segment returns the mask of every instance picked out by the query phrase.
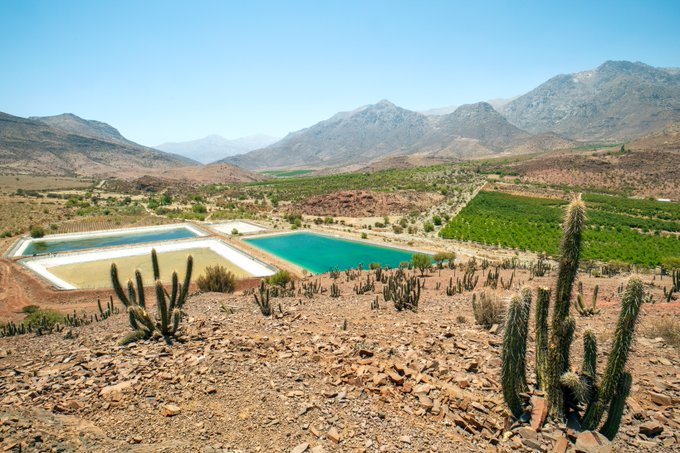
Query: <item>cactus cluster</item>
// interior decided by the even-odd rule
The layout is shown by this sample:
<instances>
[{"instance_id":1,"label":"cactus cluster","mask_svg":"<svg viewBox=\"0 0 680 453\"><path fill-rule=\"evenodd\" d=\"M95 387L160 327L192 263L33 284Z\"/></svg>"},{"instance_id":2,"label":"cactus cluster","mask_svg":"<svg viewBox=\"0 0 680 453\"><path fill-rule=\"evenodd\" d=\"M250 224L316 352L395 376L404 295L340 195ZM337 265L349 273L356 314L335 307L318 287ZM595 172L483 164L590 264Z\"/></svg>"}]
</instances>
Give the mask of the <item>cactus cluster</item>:
<instances>
[{"instance_id":1,"label":"cactus cluster","mask_svg":"<svg viewBox=\"0 0 680 453\"><path fill-rule=\"evenodd\" d=\"M542 277L546 275L551 269L550 265L547 261L546 257L542 253L538 258L537 262L530 265L530 279L533 279L535 277Z\"/></svg>"},{"instance_id":2,"label":"cactus cluster","mask_svg":"<svg viewBox=\"0 0 680 453\"><path fill-rule=\"evenodd\" d=\"M261 280L260 284L258 288L259 298L257 293L254 293L255 302L258 307L263 315L268 317L272 315L272 310L270 302L270 288L267 287L264 280Z\"/></svg>"},{"instance_id":3,"label":"cactus cluster","mask_svg":"<svg viewBox=\"0 0 680 453\"><path fill-rule=\"evenodd\" d=\"M592 301L590 306L586 306L584 302L583 287L582 282L579 282L577 297L577 302L576 309L579 314L584 317L593 315L597 314L601 311L596 308L599 289L599 285L595 285L593 289Z\"/></svg>"},{"instance_id":4,"label":"cactus cluster","mask_svg":"<svg viewBox=\"0 0 680 453\"><path fill-rule=\"evenodd\" d=\"M599 382L596 374L597 342L594 334L587 330L583 335L584 355L580 373L573 372L570 362L570 349L575 333L575 320L570 315L571 294L578 269L582 234L585 222L585 207L580 200L573 200L568 207L560 249L560 256L550 331L548 327L548 317L551 294L548 289L538 288L535 315L536 331L535 335L536 347L535 362L537 386L547 394L550 418L561 422L571 412L578 412L580 408L586 407L580 422L583 430L597 430L606 411L608 417L599 432L611 439L616 435L631 382L630 374L625 373L625 366L632 341L636 322L644 295L643 284L637 279L631 278L625 288L621 304L621 308L611 351L609 355L606 368ZM528 311L532 297L528 290L522 290L521 294L513 297L508 312L504 335L502 359L502 385L504 397L513 416L519 418L524 412L524 398L527 388L526 377L526 344L529 318Z\"/></svg>"},{"instance_id":5,"label":"cactus cluster","mask_svg":"<svg viewBox=\"0 0 680 453\"><path fill-rule=\"evenodd\" d=\"M383 297L385 301L393 301L395 307L399 312L405 309L417 311L421 292L421 285L418 278L414 276L410 277L406 277L403 272L397 272L394 276L390 276L383 288Z\"/></svg>"},{"instance_id":6,"label":"cactus cluster","mask_svg":"<svg viewBox=\"0 0 680 453\"><path fill-rule=\"evenodd\" d=\"M160 279L160 270L156 250L152 249L151 256L155 286L157 316L153 320L147 310L143 280L140 270L136 270L134 282L131 278L127 284L127 295L119 280L117 265L112 263L110 272L112 284L116 295L127 309L130 327L134 330L120 341L121 345L138 340L150 338L155 332L166 338L175 336L182 316L182 309L188 295L193 267L193 258L188 256L183 283L179 284L179 279L176 271L174 271L171 278L172 282L171 291L167 292Z\"/></svg>"},{"instance_id":7,"label":"cactus cluster","mask_svg":"<svg viewBox=\"0 0 680 453\"><path fill-rule=\"evenodd\" d=\"M338 285L334 282L333 282L330 287L330 295L332 298L336 298L340 297L341 294Z\"/></svg>"},{"instance_id":8,"label":"cactus cluster","mask_svg":"<svg viewBox=\"0 0 680 453\"><path fill-rule=\"evenodd\" d=\"M370 274L367 274L366 278L366 282L364 283L359 282L358 284L354 286L354 292L358 295L362 295L369 292L373 292L375 289L375 280L371 280Z\"/></svg>"}]
</instances>

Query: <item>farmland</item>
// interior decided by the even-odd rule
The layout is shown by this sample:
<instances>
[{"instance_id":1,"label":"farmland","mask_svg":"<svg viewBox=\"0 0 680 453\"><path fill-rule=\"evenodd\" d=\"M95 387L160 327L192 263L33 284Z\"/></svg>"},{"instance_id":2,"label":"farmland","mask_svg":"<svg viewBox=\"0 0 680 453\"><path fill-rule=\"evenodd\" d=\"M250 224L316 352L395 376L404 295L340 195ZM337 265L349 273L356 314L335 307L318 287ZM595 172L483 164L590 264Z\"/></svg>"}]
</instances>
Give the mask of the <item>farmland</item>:
<instances>
[{"instance_id":1,"label":"farmland","mask_svg":"<svg viewBox=\"0 0 680 453\"><path fill-rule=\"evenodd\" d=\"M632 264L647 266L657 266L664 257L680 255L680 237L676 234L680 229L680 210L677 204L591 194L585 194L583 198L588 208L588 223L584 238L583 259L608 262L617 260ZM555 255L558 251L562 210L566 200L540 198L507 194L498 192L482 191L453 219L440 232L441 237L531 251Z\"/></svg>"}]
</instances>

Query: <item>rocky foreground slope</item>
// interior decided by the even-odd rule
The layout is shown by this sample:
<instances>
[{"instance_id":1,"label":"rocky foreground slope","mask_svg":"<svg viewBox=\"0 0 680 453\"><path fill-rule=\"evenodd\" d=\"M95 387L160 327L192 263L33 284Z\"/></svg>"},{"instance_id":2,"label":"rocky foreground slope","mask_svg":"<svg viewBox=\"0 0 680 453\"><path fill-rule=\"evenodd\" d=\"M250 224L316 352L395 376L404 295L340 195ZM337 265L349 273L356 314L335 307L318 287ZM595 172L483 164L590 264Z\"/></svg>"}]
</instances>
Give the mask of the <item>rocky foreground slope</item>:
<instances>
[{"instance_id":1,"label":"rocky foreground slope","mask_svg":"<svg viewBox=\"0 0 680 453\"><path fill-rule=\"evenodd\" d=\"M429 275L418 312L396 312L390 303L372 311L370 305L380 291L359 296L351 290L357 281L338 280L342 297L336 299L324 294L274 299L275 317L263 318L250 295L201 294L190 298L180 340L172 345L152 340L118 347L115 342L129 330L123 313L98 323L43 337L27 336L0 339L0 446L7 451L72 451L337 452L561 451L567 444L562 437L577 435L572 426L548 424L539 429L542 401L539 394L532 396L536 415L525 423L511 423L500 389L500 328L484 329L474 324L469 293L448 297L436 285L446 286L453 270ZM620 433L613 445L616 451L675 451L680 444L680 384L678 351L658 339L645 338L643 333L662 316L678 316L680 307L677 303L645 305L629 365L634 381ZM599 282L602 314L578 319L577 342L586 326L594 329L600 341L600 368L611 346L612 326L618 313L617 285L625 279L584 279L586 289ZM551 276L531 281L531 285L551 284ZM528 275L518 271L515 281L528 281ZM533 361L532 340L528 360ZM607 446L587 451L606 451ZM327 276L321 284L331 285Z\"/></svg>"}]
</instances>

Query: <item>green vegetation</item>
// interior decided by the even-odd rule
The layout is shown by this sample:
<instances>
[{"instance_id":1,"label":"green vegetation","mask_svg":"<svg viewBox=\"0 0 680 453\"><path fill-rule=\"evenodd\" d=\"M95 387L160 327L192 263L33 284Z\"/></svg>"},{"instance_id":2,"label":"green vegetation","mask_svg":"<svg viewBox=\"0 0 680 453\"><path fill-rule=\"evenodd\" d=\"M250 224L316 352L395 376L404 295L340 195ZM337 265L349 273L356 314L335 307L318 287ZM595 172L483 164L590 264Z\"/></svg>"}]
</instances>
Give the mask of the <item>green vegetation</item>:
<instances>
[{"instance_id":1,"label":"green vegetation","mask_svg":"<svg viewBox=\"0 0 680 453\"><path fill-rule=\"evenodd\" d=\"M301 169L297 170L279 170L265 171L261 174L278 177L291 177L300 176L314 172L314 170L306 170Z\"/></svg>"},{"instance_id":2,"label":"green vegetation","mask_svg":"<svg viewBox=\"0 0 680 453\"><path fill-rule=\"evenodd\" d=\"M285 288L290 281L291 280L289 272L285 270L281 270L272 275L266 279L267 284L279 286Z\"/></svg>"},{"instance_id":3,"label":"green vegetation","mask_svg":"<svg viewBox=\"0 0 680 453\"><path fill-rule=\"evenodd\" d=\"M589 226L584 232L584 243L582 258L586 260L599 260L607 262L616 260L644 266L657 266L666 257L680 256L680 236L664 233L680 231L680 208L677 204L602 195L587 194L582 197L589 208ZM550 199L513 195L497 192L481 191L465 208L440 231L440 235L445 238L471 241L523 250L548 253L553 256L557 254L560 234L559 223L566 201L559 199Z\"/></svg>"},{"instance_id":4,"label":"green vegetation","mask_svg":"<svg viewBox=\"0 0 680 453\"><path fill-rule=\"evenodd\" d=\"M200 277L196 281L197 285L202 292L213 292L230 293L234 291L236 278L234 274L221 265L216 265L214 266L208 266Z\"/></svg>"},{"instance_id":5,"label":"green vegetation","mask_svg":"<svg viewBox=\"0 0 680 453\"><path fill-rule=\"evenodd\" d=\"M43 228L39 226L31 226L30 231L30 236L33 238L40 238L44 237L45 233Z\"/></svg>"},{"instance_id":6,"label":"green vegetation","mask_svg":"<svg viewBox=\"0 0 680 453\"><path fill-rule=\"evenodd\" d=\"M424 275L425 271L432 267L432 256L422 253L417 253L412 256L411 265L415 268L420 270L421 276Z\"/></svg>"},{"instance_id":7,"label":"green vegetation","mask_svg":"<svg viewBox=\"0 0 680 453\"><path fill-rule=\"evenodd\" d=\"M234 191L247 197L256 198L266 195L272 202L287 201L299 201L314 195L320 195L343 190L374 190L379 191L414 190L422 192L432 192L443 193L450 196L463 191L469 191L471 183L481 178L469 170L461 170L458 166L444 165L437 166L386 170L369 173L345 173L335 175L279 178L266 181L250 183L233 187ZM225 190L225 186L212 186L211 190L216 192Z\"/></svg>"},{"instance_id":8,"label":"green vegetation","mask_svg":"<svg viewBox=\"0 0 680 453\"><path fill-rule=\"evenodd\" d=\"M539 388L547 394L549 416L555 421L563 421L569 412L575 410L578 418L578 406L586 407L579 424L583 429L592 431L598 429L606 410L608 417L599 431L612 441L618 431L625 402L631 387L631 375L624 372L640 308L644 298L644 288L642 282L635 278L630 278L622 298L619 316L605 370L599 383L596 376L597 354L597 342L594 334L588 330L583 333L583 361L580 373L573 372L574 367L570 363L570 353L575 331L575 320L570 314L573 285L577 274L586 219L584 202L574 199L567 208L560 248L559 263L550 331L548 330L549 292L539 288L536 315L536 374ZM520 418L525 411L525 395L528 389L526 379L526 347L531 299L531 290L523 289L520 294L513 297L509 308L503 342L502 361L502 388L505 401L515 418Z\"/></svg>"}]
</instances>

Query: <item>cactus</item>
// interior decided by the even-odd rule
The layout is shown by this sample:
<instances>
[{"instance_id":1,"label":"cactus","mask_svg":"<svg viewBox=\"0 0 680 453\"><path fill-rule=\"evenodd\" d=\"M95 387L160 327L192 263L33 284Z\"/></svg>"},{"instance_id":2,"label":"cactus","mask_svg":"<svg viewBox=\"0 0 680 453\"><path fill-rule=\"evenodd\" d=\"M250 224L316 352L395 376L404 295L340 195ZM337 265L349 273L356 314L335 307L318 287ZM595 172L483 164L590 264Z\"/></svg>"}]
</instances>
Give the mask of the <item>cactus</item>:
<instances>
[{"instance_id":1,"label":"cactus","mask_svg":"<svg viewBox=\"0 0 680 453\"><path fill-rule=\"evenodd\" d=\"M551 294L549 288L538 288L537 293L537 300L535 316L536 341L535 364L538 388L545 389L547 376L548 358L548 313Z\"/></svg>"},{"instance_id":2,"label":"cactus","mask_svg":"<svg viewBox=\"0 0 680 453\"><path fill-rule=\"evenodd\" d=\"M330 289L330 296L334 298L336 298L340 296L340 291L338 286L335 282L331 284Z\"/></svg>"},{"instance_id":3,"label":"cactus","mask_svg":"<svg viewBox=\"0 0 680 453\"><path fill-rule=\"evenodd\" d=\"M519 393L525 392L527 387L525 373L526 348L528 327L529 306L531 297L528 291L528 300L518 295L513 296L510 303L506 320L503 342L502 357L502 375L501 375L503 395L514 417L519 418L523 412L523 401Z\"/></svg>"},{"instance_id":4,"label":"cactus","mask_svg":"<svg viewBox=\"0 0 680 453\"><path fill-rule=\"evenodd\" d=\"M188 256L183 284L179 284L178 273L173 271L171 292L167 291L160 280L160 269L156 250L152 249L151 256L153 271L155 279L156 306L157 312L155 322L146 310L143 280L140 270L135 270L135 281L129 280L127 284L127 295L124 291L119 279L117 266L113 262L111 266L111 275L112 285L116 294L128 311L129 324L133 332L120 339L120 344L124 344L141 339L149 338L156 332L166 338L175 336L182 316L182 309L188 295L193 267L193 256Z\"/></svg>"},{"instance_id":5,"label":"cactus","mask_svg":"<svg viewBox=\"0 0 680 453\"><path fill-rule=\"evenodd\" d=\"M599 285L595 285L593 289L592 303L590 307L586 307L583 298L583 289L582 284L583 283L579 282L579 290L577 296L577 303L576 308L578 312L581 316L591 316L599 313L599 311L596 307L598 294L599 290Z\"/></svg>"},{"instance_id":6,"label":"cactus","mask_svg":"<svg viewBox=\"0 0 680 453\"><path fill-rule=\"evenodd\" d=\"M630 391L632 384L632 376L628 373L623 373L615 395L609 407L607 419L599 432L612 441L618 432L625 406L625 401Z\"/></svg>"},{"instance_id":7,"label":"cactus","mask_svg":"<svg viewBox=\"0 0 680 453\"><path fill-rule=\"evenodd\" d=\"M597 341L592 331L584 331L584 355L580 373L570 371L569 354L575 331L575 321L569 314L570 297L579 260L580 236L585 218L583 204L578 200L571 203L567 212L564 235L562 240L555 303L550 331L547 321L551 293L546 289L539 288L537 293L536 328L536 368L537 384L547 395L550 417L557 421L563 420L567 409L578 411L580 405L585 405L586 409L581 419L581 429L594 431L599 425L604 412L608 411L607 420L600 431L611 440L618 430L626 398L631 386L630 375L624 372L640 307L644 299L644 287L638 279L631 278L625 288L611 352L599 385L596 376ZM525 372L517 367L524 366L525 357L517 357L517 351L522 351L519 342L522 338L519 297L514 295L505 334L508 339L503 343L503 367L502 372L504 397L510 410L515 417L522 414L522 402L520 397L521 379ZM594 289L593 309L597 299L597 289Z\"/></svg>"},{"instance_id":8,"label":"cactus","mask_svg":"<svg viewBox=\"0 0 680 453\"><path fill-rule=\"evenodd\" d=\"M257 294L254 294L255 302L258 306L261 312L265 316L272 316L272 311L270 303L270 290L266 286L264 280L262 280L259 287L259 299Z\"/></svg>"},{"instance_id":9,"label":"cactus","mask_svg":"<svg viewBox=\"0 0 680 453\"><path fill-rule=\"evenodd\" d=\"M563 235L560 246L560 254L555 295L555 302L552 319L548 352L549 352L546 386L550 416L555 420L562 420L564 415L564 395L560 383L561 376L568 371L568 358L570 345L569 334L574 321L569 321L570 301L574 281L578 271L582 234L585 221L585 207L581 199L575 199L568 206L563 227Z\"/></svg>"},{"instance_id":10,"label":"cactus","mask_svg":"<svg viewBox=\"0 0 680 453\"><path fill-rule=\"evenodd\" d=\"M582 425L584 429L589 430L596 429L606 409L616 394L620 382L623 377L624 370L633 338L635 326L644 295L644 289L641 281L634 278L629 280L622 299L622 306L615 333L611 352L608 358L607 365L595 399L589 404L584 416Z\"/></svg>"},{"instance_id":11,"label":"cactus","mask_svg":"<svg viewBox=\"0 0 680 453\"><path fill-rule=\"evenodd\" d=\"M416 276L408 278L402 273L397 272L394 276L390 276L387 282L383 287L383 296L385 301L393 301L398 312L406 309L417 311L422 286Z\"/></svg>"}]
</instances>

